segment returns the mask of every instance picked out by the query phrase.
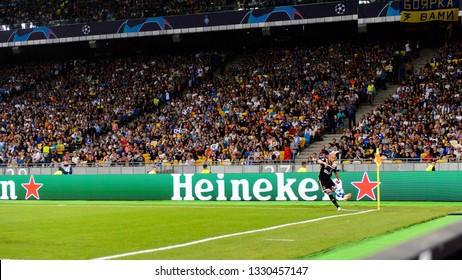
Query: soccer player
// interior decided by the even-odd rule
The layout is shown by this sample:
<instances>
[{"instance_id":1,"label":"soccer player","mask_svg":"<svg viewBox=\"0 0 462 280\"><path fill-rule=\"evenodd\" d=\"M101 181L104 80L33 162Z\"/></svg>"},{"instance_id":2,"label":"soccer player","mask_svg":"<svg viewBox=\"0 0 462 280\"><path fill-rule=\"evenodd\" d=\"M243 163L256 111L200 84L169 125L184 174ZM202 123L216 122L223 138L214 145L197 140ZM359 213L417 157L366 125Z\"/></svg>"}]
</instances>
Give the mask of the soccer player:
<instances>
[{"instance_id":1,"label":"soccer player","mask_svg":"<svg viewBox=\"0 0 462 280\"><path fill-rule=\"evenodd\" d=\"M335 183L335 192L337 199L340 198L346 201L350 198L351 198L351 193L345 194L343 187L343 185L342 180L337 180L333 183Z\"/></svg>"},{"instance_id":2,"label":"soccer player","mask_svg":"<svg viewBox=\"0 0 462 280\"><path fill-rule=\"evenodd\" d=\"M339 211L341 211L341 208L337 202L337 201L333 194L335 190L335 183L331 179L332 173L334 173L337 181L341 181L339 175L335 165L336 159L336 153L330 153L327 158L323 158L318 160L318 164L320 164L319 182L324 193L328 195L330 199L337 209Z\"/></svg>"}]
</instances>

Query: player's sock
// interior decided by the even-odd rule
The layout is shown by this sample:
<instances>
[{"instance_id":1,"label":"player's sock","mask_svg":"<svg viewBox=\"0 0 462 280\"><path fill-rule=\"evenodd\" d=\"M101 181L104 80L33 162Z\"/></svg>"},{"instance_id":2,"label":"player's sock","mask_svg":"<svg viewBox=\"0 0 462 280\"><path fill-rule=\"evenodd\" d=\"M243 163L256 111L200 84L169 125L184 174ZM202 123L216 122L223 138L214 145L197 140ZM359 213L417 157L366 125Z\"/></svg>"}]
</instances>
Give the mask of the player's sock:
<instances>
[{"instance_id":1,"label":"player's sock","mask_svg":"<svg viewBox=\"0 0 462 280\"><path fill-rule=\"evenodd\" d=\"M333 195L331 194L329 194L329 197L334 205L338 208L340 207L337 202Z\"/></svg>"}]
</instances>

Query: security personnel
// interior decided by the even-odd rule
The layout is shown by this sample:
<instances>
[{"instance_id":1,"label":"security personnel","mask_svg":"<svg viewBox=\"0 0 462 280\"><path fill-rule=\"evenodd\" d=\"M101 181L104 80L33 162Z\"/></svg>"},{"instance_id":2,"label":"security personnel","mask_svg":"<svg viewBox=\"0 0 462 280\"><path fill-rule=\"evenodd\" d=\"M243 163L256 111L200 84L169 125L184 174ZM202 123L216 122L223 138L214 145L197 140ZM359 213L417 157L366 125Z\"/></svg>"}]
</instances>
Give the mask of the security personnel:
<instances>
[{"instance_id":1,"label":"security personnel","mask_svg":"<svg viewBox=\"0 0 462 280\"><path fill-rule=\"evenodd\" d=\"M306 161L303 161L300 168L296 171L299 172L307 172L306 163L307 165Z\"/></svg>"},{"instance_id":2,"label":"security personnel","mask_svg":"<svg viewBox=\"0 0 462 280\"><path fill-rule=\"evenodd\" d=\"M45 141L44 140L44 144L42 148L42 153L44 157L45 163L49 164L51 161L51 150L49 144Z\"/></svg>"},{"instance_id":3,"label":"security personnel","mask_svg":"<svg viewBox=\"0 0 462 280\"><path fill-rule=\"evenodd\" d=\"M211 170L209 170L207 164L203 164L203 169L201 173L202 174L210 174L211 172Z\"/></svg>"},{"instance_id":4,"label":"security personnel","mask_svg":"<svg viewBox=\"0 0 462 280\"><path fill-rule=\"evenodd\" d=\"M431 164L427 166L426 171L435 171L436 161L434 160L430 163Z\"/></svg>"}]
</instances>

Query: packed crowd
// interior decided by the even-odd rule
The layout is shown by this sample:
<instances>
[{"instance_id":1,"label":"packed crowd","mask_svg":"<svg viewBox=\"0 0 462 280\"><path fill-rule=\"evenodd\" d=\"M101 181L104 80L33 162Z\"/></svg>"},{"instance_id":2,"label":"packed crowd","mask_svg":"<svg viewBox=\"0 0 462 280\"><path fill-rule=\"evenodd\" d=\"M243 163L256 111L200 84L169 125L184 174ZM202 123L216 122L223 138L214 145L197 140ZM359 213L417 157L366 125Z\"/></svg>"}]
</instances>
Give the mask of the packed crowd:
<instances>
[{"instance_id":1,"label":"packed crowd","mask_svg":"<svg viewBox=\"0 0 462 280\"><path fill-rule=\"evenodd\" d=\"M203 83L199 87L190 89L181 100L175 100L137 124L140 128L146 123L153 123L150 135L158 135L150 146L157 146L154 150L148 148L151 160L159 164L178 164L193 165L206 160L210 162L253 164L283 160L292 162L301 148L317 138L329 128L326 112L330 108L338 108L342 113L355 108L364 99L368 84L373 82L376 67L387 63L395 53L393 46L382 48L378 45L363 46L363 52L357 52L359 46L346 44L335 44L329 47L270 48L263 49L249 55L240 66L229 68L223 79L219 79L212 83Z\"/></svg>"},{"instance_id":2,"label":"packed crowd","mask_svg":"<svg viewBox=\"0 0 462 280\"><path fill-rule=\"evenodd\" d=\"M79 60L54 63L7 66L1 71L0 81L6 93L0 107L2 122L1 128L0 159L4 164L15 165L44 163L51 164L66 160L77 164L136 164L151 161L161 164L194 164L202 160L252 164L265 161L293 160L301 148L325 133L344 126L349 111L355 110L366 97L368 85L375 83L376 69L389 64L400 49L399 45L387 44L343 43L324 46L262 49L247 56L240 66L232 67L219 79L212 79L212 70L225 60L225 54L215 53L190 56L134 57L91 61ZM329 110L337 111L333 125L329 118ZM186 80L186 92L179 87Z\"/></svg>"},{"instance_id":3,"label":"packed crowd","mask_svg":"<svg viewBox=\"0 0 462 280\"><path fill-rule=\"evenodd\" d=\"M167 103L178 97L181 90L189 82L199 83L207 80L213 70L212 65L219 66L225 55L221 53L198 54L170 56L166 55L152 57L140 56L136 57L90 60L75 60L71 61L14 65L4 65L0 71L0 84L3 100L0 104L0 161L5 164L14 165L27 165L37 163L57 163L66 160L75 162L85 161L92 163L98 162L125 143L126 139L130 139L130 148L124 146L126 155L131 160L137 159L140 154L141 136L136 131L125 132L123 127L143 115L153 110L162 103ZM70 159L73 154L78 154L79 158Z\"/></svg>"},{"instance_id":4,"label":"packed crowd","mask_svg":"<svg viewBox=\"0 0 462 280\"><path fill-rule=\"evenodd\" d=\"M444 162L461 161L462 147L462 100L461 96L462 86L462 44L459 40L437 50L433 59L425 65L425 69L415 71L404 81L397 88L396 92L375 109L360 118L356 126L352 129L345 129L341 139L334 139L328 146L321 149L320 153L338 151L339 158L349 160L373 160L377 147L383 160L417 162L429 162L433 160L439 160Z\"/></svg>"},{"instance_id":5,"label":"packed crowd","mask_svg":"<svg viewBox=\"0 0 462 280\"><path fill-rule=\"evenodd\" d=\"M7 0L0 3L0 25L5 25L14 27L18 26L22 23L31 23L36 26L47 26L56 22L90 22L119 20L160 16L177 15L211 12L234 9L241 9L263 7L269 7L300 4L314 1L292 0L273 0L269 1L253 0L244 0L240 1L226 0L177 0L173 1L157 0L119 0L115 1L93 0L79 0L75 1L65 0L52 1L44 0Z\"/></svg>"}]
</instances>

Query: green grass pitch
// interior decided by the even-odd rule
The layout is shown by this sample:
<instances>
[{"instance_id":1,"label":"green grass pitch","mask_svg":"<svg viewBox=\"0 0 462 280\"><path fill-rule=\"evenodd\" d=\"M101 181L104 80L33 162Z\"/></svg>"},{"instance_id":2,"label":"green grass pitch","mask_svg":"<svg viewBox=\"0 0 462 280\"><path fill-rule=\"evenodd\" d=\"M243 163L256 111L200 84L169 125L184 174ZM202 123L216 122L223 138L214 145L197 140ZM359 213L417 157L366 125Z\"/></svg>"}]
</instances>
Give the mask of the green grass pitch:
<instances>
[{"instance_id":1,"label":"green grass pitch","mask_svg":"<svg viewBox=\"0 0 462 280\"><path fill-rule=\"evenodd\" d=\"M445 203L417 202L382 202L380 212L375 202L341 202L344 211L338 212L330 202L188 202L154 201L0 201L0 259L53 260L125 259L136 260L284 260L307 259L355 259L406 239L427 232L448 222L434 223L449 213L462 210L462 202ZM386 242L373 242L378 238L385 238ZM429 224L422 230L415 227ZM452 219L461 219L461 215Z\"/></svg>"}]
</instances>

